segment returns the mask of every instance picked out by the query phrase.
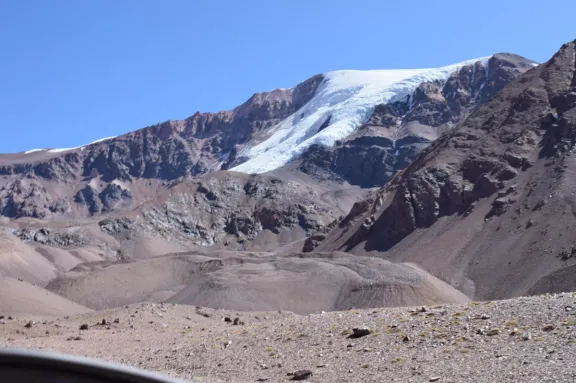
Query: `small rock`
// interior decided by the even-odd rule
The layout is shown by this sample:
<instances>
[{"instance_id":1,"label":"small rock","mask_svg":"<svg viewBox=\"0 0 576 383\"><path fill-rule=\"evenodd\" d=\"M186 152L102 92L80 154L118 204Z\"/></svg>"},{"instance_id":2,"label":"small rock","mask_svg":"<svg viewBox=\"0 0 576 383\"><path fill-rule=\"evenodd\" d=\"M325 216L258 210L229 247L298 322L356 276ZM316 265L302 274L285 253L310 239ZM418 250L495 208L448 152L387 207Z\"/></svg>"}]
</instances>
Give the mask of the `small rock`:
<instances>
[{"instance_id":1,"label":"small rock","mask_svg":"<svg viewBox=\"0 0 576 383\"><path fill-rule=\"evenodd\" d=\"M409 336L407 335L405 335L402 340L404 341L402 342L409 342L410 340Z\"/></svg>"},{"instance_id":2,"label":"small rock","mask_svg":"<svg viewBox=\"0 0 576 383\"><path fill-rule=\"evenodd\" d=\"M116 323L116 324L120 322L120 320L121 319L118 318L114 319L114 323Z\"/></svg>"},{"instance_id":3,"label":"small rock","mask_svg":"<svg viewBox=\"0 0 576 383\"><path fill-rule=\"evenodd\" d=\"M349 336L353 338L358 338L366 336L370 334L371 332L371 330L369 328L365 327L358 327L352 329L352 335Z\"/></svg>"},{"instance_id":4,"label":"small rock","mask_svg":"<svg viewBox=\"0 0 576 383\"><path fill-rule=\"evenodd\" d=\"M566 306L565 309L565 311L569 312L573 310L573 307L571 306ZM0 318L1 320L1 316Z\"/></svg>"},{"instance_id":5,"label":"small rock","mask_svg":"<svg viewBox=\"0 0 576 383\"><path fill-rule=\"evenodd\" d=\"M500 329L495 328L497 329L492 329L487 331L486 334L488 336L494 336L500 334Z\"/></svg>"},{"instance_id":6,"label":"small rock","mask_svg":"<svg viewBox=\"0 0 576 383\"><path fill-rule=\"evenodd\" d=\"M89 327L88 324L83 324L78 328L81 330L88 330Z\"/></svg>"},{"instance_id":7,"label":"small rock","mask_svg":"<svg viewBox=\"0 0 576 383\"><path fill-rule=\"evenodd\" d=\"M13 320L13 317L12 316L8 316L7 320L8 319L9 320Z\"/></svg>"},{"instance_id":8,"label":"small rock","mask_svg":"<svg viewBox=\"0 0 576 383\"><path fill-rule=\"evenodd\" d=\"M26 328L31 328L33 324L33 323L34 322L30 321L28 322L23 326Z\"/></svg>"},{"instance_id":9,"label":"small rock","mask_svg":"<svg viewBox=\"0 0 576 383\"><path fill-rule=\"evenodd\" d=\"M490 319L490 316L489 315L483 314L481 317L482 320L486 320Z\"/></svg>"},{"instance_id":10,"label":"small rock","mask_svg":"<svg viewBox=\"0 0 576 383\"><path fill-rule=\"evenodd\" d=\"M106 319L102 319L101 323L99 324L103 325L106 325L107 323Z\"/></svg>"},{"instance_id":11,"label":"small rock","mask_svg":"<svg viewBox=\"0 0 576 383\"><path fill-rule=\"evenodd\" d=\"M223 320L225 323L231 323L232 321L230 317L224 317Z\"/></svg>"},{"instance_id":12,"label":"small rock","mask_svg":"<svg viewBox=\"0 0 576 383\"><path fill-rule=\"evenodd\" d=\"M440 380L440 377L436 376L432 377L430 377L429 382L436 382Z\"/></svg>"},{"instance_id":13,"label":"small rock","mask_svg":"<svg viewBox=\"0 0 576 383\"><path fill-rule=\"evenodd\" d=\"M238 317L234 319L233 324L234 325L244 325L244 323L245 322L241 321Z\"/></svg>"},{"instance_id":14,"label":"small rock","mask_svg":"<svg viewBox=\"0 0 576 383\"><path fill-rule=\"evenodd\" d=\"M296 381L306 380L307 379L313 375L312 371L308 370L299 370L295 372L294 372L291 380Z\"/></svg>"},{"instance_id":15,"label":"small rock","mask_svg":"<svg viewBox=\"0 0 576 383\"><path fill-rule=\"evenodd\" d=\"M532 336L530 332L528 333L523 336L523 340L526 341L531 340L532 338Z\"/></svg>"},{"instance_id":16,"label":"small rock","mask_svg":"<svg viewBox=\"0 0 576 383\"><path fill-rule=\"evenodd\" d=\"M543 331L548 332L553 331L555 328L555 326L551 324L549 324L545 326L542 329Z\"/></svg>"},{"instance_id":17,"label":"small rock","mask_svg":"<svg viewBox=\"0 0 576 383\"><path fill-rule=\"evenodd\" d=\"M0 320L5 319L4 315L0 315Z\"/></svg>"},{"instance_id":18,"label":"small rock","mask_svg":"<svg viewBox=\"0 0 576 383\"><path fill-rule=\"evenodd\" d=\"M264 382L270 380L267 378L259 378L255 381L260 382Z\"/></svg>"}]
</instances>

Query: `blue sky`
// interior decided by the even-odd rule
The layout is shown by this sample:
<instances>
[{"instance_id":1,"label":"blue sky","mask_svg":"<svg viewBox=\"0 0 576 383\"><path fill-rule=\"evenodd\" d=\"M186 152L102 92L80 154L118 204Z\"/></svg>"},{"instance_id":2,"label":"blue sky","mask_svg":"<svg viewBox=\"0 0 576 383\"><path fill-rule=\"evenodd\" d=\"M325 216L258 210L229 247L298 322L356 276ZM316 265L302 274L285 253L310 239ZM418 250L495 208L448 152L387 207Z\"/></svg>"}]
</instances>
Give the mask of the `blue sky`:
<instances>
[{"instance_id":1,"label":"blue sky","mask_svg":"<svg viewBox=\"0 0 576 383\"><path fill-rule=\"evenodd\" d=\"M314 74L337 69L371 69L435 67L503 51L513 52L544 62L565 42L576 38L573 19L576 8L575 0L555 0L552 6L544 7L541 0L485 0L481 1L429 0L396 1L374 0L292 0L288 1L230 0L0 0L0 152L13 152L36 148L65 147L81 145L102 137L117 135L165 120L186 118L196 111L214 111L233 108L256 92L292 86Z\"/></svg>"}]
</instances>

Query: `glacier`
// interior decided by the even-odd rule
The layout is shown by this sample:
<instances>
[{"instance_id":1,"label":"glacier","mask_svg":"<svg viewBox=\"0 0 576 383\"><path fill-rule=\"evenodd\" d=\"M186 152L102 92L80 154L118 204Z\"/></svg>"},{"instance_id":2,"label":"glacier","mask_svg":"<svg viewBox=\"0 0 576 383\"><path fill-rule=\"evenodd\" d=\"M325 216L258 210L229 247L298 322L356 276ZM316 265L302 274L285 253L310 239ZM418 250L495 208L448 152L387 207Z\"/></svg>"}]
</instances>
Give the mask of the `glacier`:
<instances>
[{"instance_id":1,"label":"glacier","mask_svg":"<svg viewBox=\"0 0 576 383\"><path fill-rule=\"evenodd\" d=\"M249 160L229 170L245 173L264 173L282 167L307 150L311 145L318 144L331 147L338 141L348 137L370 117L377 105L396 102L408 98L421 83L438 81L445 82L451 74L466 66L480 62L486 67L491 56L469 60L439 68L397 70L343 70L324 73L324 80L311 100L297 111L274 127L272 135L264 141L252 146L247 146L237 155Z\"/></svg>"}]
</instances>

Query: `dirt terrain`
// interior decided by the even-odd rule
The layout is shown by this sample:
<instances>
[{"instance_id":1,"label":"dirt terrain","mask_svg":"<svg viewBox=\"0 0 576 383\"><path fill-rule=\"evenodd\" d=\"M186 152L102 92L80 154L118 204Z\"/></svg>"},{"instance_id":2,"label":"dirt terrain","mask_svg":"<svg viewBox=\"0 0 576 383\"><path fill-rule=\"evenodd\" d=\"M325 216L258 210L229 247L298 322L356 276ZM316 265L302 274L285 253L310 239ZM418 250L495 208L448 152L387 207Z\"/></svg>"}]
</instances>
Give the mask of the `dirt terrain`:
<instances>
[{"instance_id":1,"label":"dirt terrain","mask_svg":"<svg viewBox=\"0 0 576 383\"><path fill-rule=\"evenodd\" d=\"M214 382L286 382L294 378L290 374L300 370L308 370L313 374L306 380L313 382L379 382L386 381L409 382L573 382L576 378L574 359L576 352L576 294L564 293L492 302L470 302L465 304L361 310L321 313L302 316L287 312L241 312L200 308L168 304L140 304L63 318L46 317L35 321L29 329L25 327L31 318L25 315L0 321L0 344L10 347L20 347L56 351L114 361L164 373L191 381ZM351 337L354 328L366 328L369 334L358 338ZM87 324L88 330L79 330L82 324Z\"/></svg>"}]
</instances>

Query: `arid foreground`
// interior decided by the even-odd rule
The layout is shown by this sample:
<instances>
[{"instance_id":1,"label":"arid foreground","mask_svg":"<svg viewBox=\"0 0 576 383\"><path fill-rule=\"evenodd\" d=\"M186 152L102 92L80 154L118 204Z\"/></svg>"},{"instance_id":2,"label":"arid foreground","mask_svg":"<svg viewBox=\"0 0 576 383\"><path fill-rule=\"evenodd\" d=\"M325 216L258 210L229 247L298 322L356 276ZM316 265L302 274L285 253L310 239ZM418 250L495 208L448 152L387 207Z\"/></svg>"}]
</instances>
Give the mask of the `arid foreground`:
<instances>
[{"instance_id":1,"label":"arid foreground","mask_svg":"<svg viewBox=\"0 0 576 383\"><path fill-rule=\"evenodd\" d=\"M576 292L489 302L471 302L466 304L321 313L301 316L286 312L241 313L168 304L141 304L65 318L37 318L30 322L30 317L0 318L0 344L10 347L22 347L56 351L120 362L194 381L215 382L249 382L258 381L279 382L291 380L296 370L311 370L307 380L313 382L379 382L388 381L411 382L572 382L576 380ZM368 329L369 335L354 338L351 331L355 328Z\"/></svg>"}]
</instances>

